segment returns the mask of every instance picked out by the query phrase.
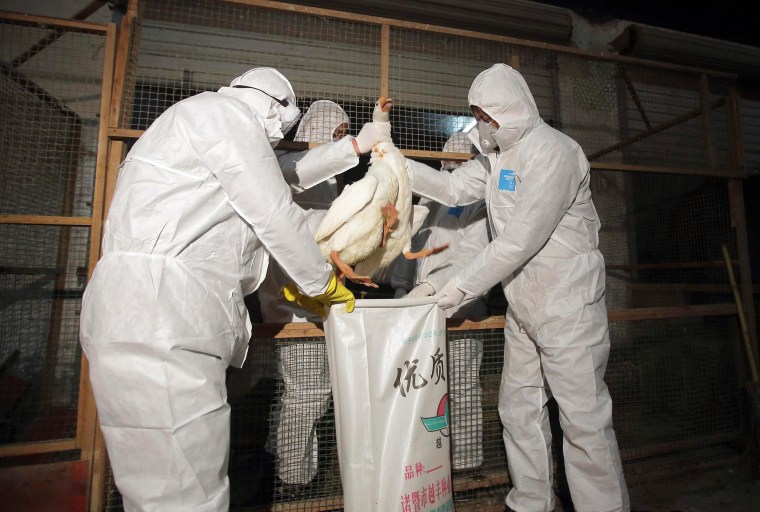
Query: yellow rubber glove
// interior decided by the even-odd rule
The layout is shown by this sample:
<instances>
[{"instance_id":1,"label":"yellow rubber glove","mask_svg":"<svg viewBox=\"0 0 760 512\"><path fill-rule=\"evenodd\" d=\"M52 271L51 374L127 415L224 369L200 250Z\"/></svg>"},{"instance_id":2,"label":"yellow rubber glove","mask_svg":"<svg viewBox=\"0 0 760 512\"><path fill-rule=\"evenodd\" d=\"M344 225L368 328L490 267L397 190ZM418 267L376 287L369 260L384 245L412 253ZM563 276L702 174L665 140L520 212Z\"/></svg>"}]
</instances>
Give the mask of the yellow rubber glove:
<instances>
[{"instance_id":1,"label":"yellow rubber glove","mask_svg":"<svg viewBox=\"0 0 760 512\"><path fill-rule=\"evenodd\" d=\"M355 298L352 292L345 287L333 274L325 292L316 296L312 297L307 296L300 292L293 282L283 288L282 293L287 301L294 302L306 310L318 315L324 319L327 315L324 306L330 306L337 303L345 303L347 312L351 313L354 309L355 303Z\"/></svg>"},{"instance_id":2,"label":"yellow rubber glove","mask_svg":"<svg viewBox=\"0 0 760 512\"><path fill-rule=\"evenodd\" d=\"M323 304L315 299L301 293L293 282L292 282L283 288L281 292L285 299L296 304L307 311L324 319L326 318L326 313Z\"/></svg>"}]
</instances>

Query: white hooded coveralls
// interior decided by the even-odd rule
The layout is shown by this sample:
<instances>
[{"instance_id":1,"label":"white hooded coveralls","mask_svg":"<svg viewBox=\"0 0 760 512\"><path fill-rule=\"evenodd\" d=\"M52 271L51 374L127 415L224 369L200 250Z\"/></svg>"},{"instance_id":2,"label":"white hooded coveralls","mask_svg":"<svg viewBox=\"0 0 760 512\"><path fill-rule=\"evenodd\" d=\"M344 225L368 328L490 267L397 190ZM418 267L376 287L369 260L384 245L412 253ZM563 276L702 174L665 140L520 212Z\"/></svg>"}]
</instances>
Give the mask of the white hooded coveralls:
<instances>
[{"instance_id":1,"label":"white hooded coveralls","mask_svg":"<svg viewBox=\"0 0 760 512\"><path fill-rule=\"evenodd\" d=\"M279 368L285 385L279 413L273 422L276 426L275 451L275 464L277 475L283 483L290 485L308 484L317 473L318 451L316 424L327 410L331 396L330 378L327 363L326 346L322 343L285 343L279 347ZM349 136L333 142L333 133L342 124L350 125L350 120L340 105L328 100L318 100L312 104L302 118L294 139L298 141L320 143L318 147L302 152L277 152L283 174L294 193L293 201L305 210L311 233L318 226L327 210L338 195L337 184L334 176L355 166L360 162ZM322 319L285 300L278 292L288 281L283 282L282 272L276 266L272 266L258 291L263 321L269 323L312 322L319 323Z\"/></svg>"},{"instance_id":2,"label":"white hooded coveralls","mask_svg":"<svg viewBox=\"0 0 760 512\"><path fill-rule=\"evenodd\" d=\"M228 457L230 408L226 401L225 370L228 364L243 364L251 328L242 297L256 288L267 270L268 254L275 258L306 295L317 295L326 289L332 271L311 239L302 211L293 202L271 146L280 137L280 108L272 98L254 89L223 88L217 93L205 92L176 103L160 116L135 144L122 165L104 231L103 252L82 301L80 339L90 365L90 377L116 483L123 496L126 511L221 511L229 509ZM296 102L291 86L283 76L271 68L260 68L232 81L258 87L274 96Z\"/></svg>"},{"instance_id":3,"label":"white hooded coveralls","mask_svg":"<svg viewBox=\"0 0 760 512\"><path fill-rule=\"evenodd\" d=\"M565 468L574 505L578 511L629 511L628 497L612 422L612 403L603 377L610 348L605 300L605 274L603 257L597 248L600 223L589 191L589 165L578 143L542 122L527 84L519 73L502 63L480 73L471 86L468 103L479 107L501 126L495 136L501 152L472 160L449 174L436 172L423 165L414 165L414 192L451 206L468 204L485 197L493 241L456 276L456 286L468 295L480 296L501 281L509 305L506 318L504 367L498 402L513 488L506 499L509 506L518 511L551 511L555 507L552 486L551 439L546 404L552 393L558 403L564 438Z\"/></svg>"}]
</instances>

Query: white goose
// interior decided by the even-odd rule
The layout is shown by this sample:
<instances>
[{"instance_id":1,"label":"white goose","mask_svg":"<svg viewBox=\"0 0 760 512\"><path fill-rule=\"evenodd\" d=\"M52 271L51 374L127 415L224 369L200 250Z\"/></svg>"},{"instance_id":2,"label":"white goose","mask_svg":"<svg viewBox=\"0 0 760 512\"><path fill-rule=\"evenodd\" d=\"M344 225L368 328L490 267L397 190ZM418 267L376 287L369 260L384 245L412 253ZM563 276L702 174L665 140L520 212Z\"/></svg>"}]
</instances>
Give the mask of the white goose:
<instances>
[{"instance_id":1,"label":"white goose","mask_svg":"<svg viewBox=\"0 0 760 512\"><path fill-rule=\"evenodd\" d=\"M344 276L354 282L377 288L370 278L372 274L387 266L401 253L408 259L414 259L443 251L447 246L438 247L415 253L410 252L412 235L413 209L410 176L404 155L390 141L377 144L371 154L369 170L362 179L346 187L341 194L332 204L316 231L314 237L327 261L337 266L339 277ZM377 122L387 122L391 103L382 96L376 105L372 118Z\"/></svg>"}]
</instances>

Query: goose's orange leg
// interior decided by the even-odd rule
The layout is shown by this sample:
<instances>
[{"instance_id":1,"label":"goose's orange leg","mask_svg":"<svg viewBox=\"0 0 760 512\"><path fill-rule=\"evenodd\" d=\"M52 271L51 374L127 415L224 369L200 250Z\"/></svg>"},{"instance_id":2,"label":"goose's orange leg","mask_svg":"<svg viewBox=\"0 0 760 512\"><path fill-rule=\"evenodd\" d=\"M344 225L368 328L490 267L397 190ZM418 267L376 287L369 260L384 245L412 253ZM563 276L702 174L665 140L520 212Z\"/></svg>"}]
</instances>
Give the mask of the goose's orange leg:
<instances>
[{"instance_id":1,"label":"goose's orange leg","mask_svg":"<svg viewBox=\"0 0 760 512\"><path fill-rule=\"evenodd\" d=\"M338 252L333 250L330 254L331 259L333 263L338 269L338 278L341 279L345 277L353 282L373 288L378 288L377 284L373 283L370 276L363 276L356 274L351 267L340 259Z\"/></svg>"},{"instance_id":2,"label":"goose's orange leg","mask_svg":"<svg viewBox=\"0 0 760 512\"><path fill-rule=\"evenodd\" d=\"M394 229L398 221L398 211L392 203L388 201L387 205L381 208L383 223L383 233L380 247L385 247L388 236Z\"/></svg>"},{"instance_id":3,"label":"goose's orange leg","mask_svg":"<svg viewBox=\"0 0 760 512\"><path fill-rule=\"evenodd\" d=\"M414 259L418 259L430 256L430 255L437 254L445 250L449 247L449 244L444 244L446 245L434 247L430 249L427 249L416 252L408 252L404 253L404 257L411 260Z\"/></svg>"}]
</instances>

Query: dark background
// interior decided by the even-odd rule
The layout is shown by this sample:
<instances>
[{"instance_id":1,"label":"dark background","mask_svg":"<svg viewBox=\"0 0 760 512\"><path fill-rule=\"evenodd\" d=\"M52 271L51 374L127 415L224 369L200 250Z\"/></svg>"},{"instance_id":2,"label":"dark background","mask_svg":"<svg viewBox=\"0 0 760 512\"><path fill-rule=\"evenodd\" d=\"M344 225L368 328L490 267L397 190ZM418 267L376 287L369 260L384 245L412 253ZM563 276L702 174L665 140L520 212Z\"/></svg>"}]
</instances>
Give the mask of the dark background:
<instances>
[{"instance_id":1,"label":"dark background","mask_svg":"<svg viewBox=\"0 0 760 512\"><path fill-rule=\"evenodd\" d=\"M697 1L686 2L680 1L675 2L643 0L535 0L541 3L567 8L592 19L602 21L616 18L729 41L760 47L760 0L722 0L702 3Z\"/></svg>"}]
</instances>

